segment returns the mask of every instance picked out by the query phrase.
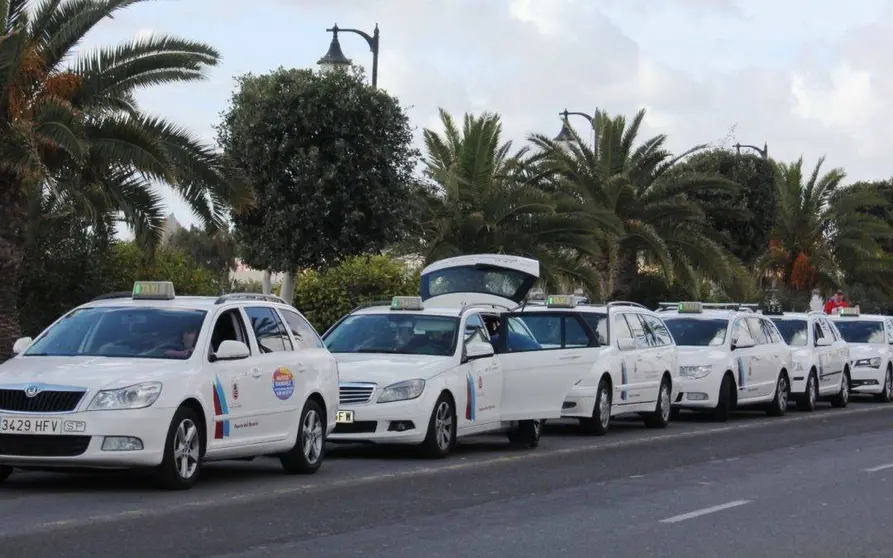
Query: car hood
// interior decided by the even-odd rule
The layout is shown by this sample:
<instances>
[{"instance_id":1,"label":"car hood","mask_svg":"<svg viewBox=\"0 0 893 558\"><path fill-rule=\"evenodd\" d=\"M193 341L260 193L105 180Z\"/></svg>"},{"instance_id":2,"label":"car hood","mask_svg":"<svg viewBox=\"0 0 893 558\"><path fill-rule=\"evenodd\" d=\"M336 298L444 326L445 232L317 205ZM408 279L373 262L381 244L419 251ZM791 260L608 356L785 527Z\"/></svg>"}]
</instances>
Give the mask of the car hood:
<instances>
[{"instance_id":1,"label":"car hood","mask_svg":"<svg viewBox=\"0 0 893 558\"><path fill-rule=\"evenodd\" d=\"M428 379L453 367L454 363L452 357L420 355L353 354L343 353L335 353L334 355L338 363L340 382L372 382L384 386L397 382L412 379Z\"/></svg>"},{"instance_id":2,"label":"car hood","mask_svg":"<svg viewBox=\"0 0 893 558\"><path fill-rule=\"evenodd\" d=\"M881 344L849 344L850 352L850 359L853 361L863 359L883 356L885 346Z\"/></svg>"},{"instance_id":3,"label":"car hood","mask_svg":"<svg viewBox=\"0 0 893 558\"><path fill-rule=\"evenodd\" d=\"M697 366L711 364L724 359L728 357L728 352L718 347L704 347L678 346L678 356L680 366Z\"/></svg>"},{"instance_id":4,"label":"car hood","mask_svg":"<svg viewBox=\"0 0 893 558\"><path fill-rule=\"evenodd\" d=\"M156 359L140 359L97 357L26 357L22 356L7 361L0 366L0 388L42 383L48 390L50 386L79 387L88 389L107 389L128 386L147 381L163 381L165 377L175 374L181 375L191 367L187 361L176 361Z\"/></svg>"}]
</instances>

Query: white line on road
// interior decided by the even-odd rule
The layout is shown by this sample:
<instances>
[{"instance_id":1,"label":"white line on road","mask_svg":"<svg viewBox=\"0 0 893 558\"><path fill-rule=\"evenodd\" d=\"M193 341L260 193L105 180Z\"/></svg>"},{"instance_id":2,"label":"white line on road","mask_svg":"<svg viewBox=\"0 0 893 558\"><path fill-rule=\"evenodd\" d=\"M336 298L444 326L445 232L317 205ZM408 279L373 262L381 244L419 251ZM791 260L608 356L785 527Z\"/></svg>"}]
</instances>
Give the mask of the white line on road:
<instances>
[{"instance_id":1,"label":"white line on road","mask_svg":"<svg viewBox=\"0 0 893 558\"><path fill-rule=\"evenodd\" d=\"M891 468L893 468L893 463L889 464L887 464L874 467L866 469L864 469L864 472L872 473L875 472Z\"/></svg>"},{"instance_id":2,"label":"white line on road","mask_svg":"<svg viewBox=\"0 0 893 558\"><path fill-rule=\"evenodd\" d=\"M749 500L738 500L715 506L698 510L664 519L659 522L663 523L675 523L702 516L737 507L751 503Z\"/></svg>"}]
</instances>

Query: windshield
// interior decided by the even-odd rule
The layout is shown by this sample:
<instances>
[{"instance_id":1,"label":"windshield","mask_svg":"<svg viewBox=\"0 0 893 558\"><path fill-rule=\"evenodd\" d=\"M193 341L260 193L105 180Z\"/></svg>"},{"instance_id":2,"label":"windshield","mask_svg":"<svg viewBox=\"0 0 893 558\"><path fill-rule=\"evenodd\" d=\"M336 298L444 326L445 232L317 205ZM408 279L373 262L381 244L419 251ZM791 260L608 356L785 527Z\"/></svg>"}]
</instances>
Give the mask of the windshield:
<instances>
[{"instance_id":1,"label":"windshield","mask_svg":"<svg viewBox=\"0 0 893 558\"><path fill-rule=\"evenodd\" d=\"M494 266L461 266L446 268L428 273L421 278L421 296L426 299L436 296L454 293L479 293L493 295L520 302L529 291L537 278L521 271Z\"/></svg>"},{"instance_id":2,"label":"windshield","mask_svg":"<svg viewBox=\"0 0 893 558\"><path fill-rule=\"evenodd\" d=\"M347 317L326 336L325 343L331 353L374 353L452 356L456 350L459 319L455 317L399 313L354 315Z\"/></svg>"},{"instance_id":3,"label":"windshield","mask_svg":"<svg viewBox=\"0 0 893 558\"><path fill-rule=\"evenodd\" d=\"M724 344L729 323L729 319L712 319L678 318L667 317L664 320L678 346L720 346Z\"/></svg>"},{"instance_id":4,"label":"windshield","mask_svg":"<svg viewBox=\"0 0 893 558\"><path fill-rule=\"evenodd\" d=\"M862 343L881 344L885 343L884 326L883 322L878 321L858 320L835 320L835 324L844 340L849 343Z\"/></svg>"},{"instance_id":5,"label":"windshield","mask_svg":"<svg viewBox=\"0 0 893 558\"><path fill-rule=\"evenodd\" d=\"M74 310L65 316L42 335L24 352L22 356L98 356L136 358L187 359L191 355L206 315L206 311L189 309L129 307L96 307Z\"/></svg>"},{"instance_id":6,"label":"windshield","mask_svg":"<svg viewBox=\"0 0 893 558\"><path fill-rule=\"evenodd\" d=\"M791 346L808 346L808 328L806 320L794 319L789 319L771 318L787 344Z\"/></svg>"}]
</instances>

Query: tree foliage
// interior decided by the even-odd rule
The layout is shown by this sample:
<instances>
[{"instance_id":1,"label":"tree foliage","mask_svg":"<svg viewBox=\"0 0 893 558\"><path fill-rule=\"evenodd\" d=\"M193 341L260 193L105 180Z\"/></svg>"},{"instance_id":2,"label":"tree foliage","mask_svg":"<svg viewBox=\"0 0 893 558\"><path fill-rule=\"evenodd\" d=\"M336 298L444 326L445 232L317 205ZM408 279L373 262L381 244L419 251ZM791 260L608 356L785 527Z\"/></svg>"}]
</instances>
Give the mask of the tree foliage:
<instances>
[{"instance_id":1,"label":"tree foliage","mask_svg":"<svg viewBox=\"0 0 893 558\"><path fill-rule=\"evenodd\" d=\"M349 256L379 250L402 237L410 217L407 213L416 153L412 147L412 133L407 116L397 100L385 92L366 85L360 73L335 72L322 74L307 70L281 69L266 75L247 74L238 78L238 87L218 129L218 139L227 154L253 187L256 204L233 214L236 237L242 248L245 262L258 269L290 272L306 268L325 268Z\"/></svg>"},{"instance_id":2,"label":"tree foliage","mask_svg":"<svg viewBox=\"0 0 893 558\"><path fill-rule=\"evenodd\" d=\"M237 246L234 238L227 228L222 228L218 230L209 230L197 227L193 225L189 229L181 228L169 237L168 245L190 256L195 264L208 270L216 277L221 293L233 289L230 279L230 274L236 270L236 256Z\"/></svg>"}]
</instances>

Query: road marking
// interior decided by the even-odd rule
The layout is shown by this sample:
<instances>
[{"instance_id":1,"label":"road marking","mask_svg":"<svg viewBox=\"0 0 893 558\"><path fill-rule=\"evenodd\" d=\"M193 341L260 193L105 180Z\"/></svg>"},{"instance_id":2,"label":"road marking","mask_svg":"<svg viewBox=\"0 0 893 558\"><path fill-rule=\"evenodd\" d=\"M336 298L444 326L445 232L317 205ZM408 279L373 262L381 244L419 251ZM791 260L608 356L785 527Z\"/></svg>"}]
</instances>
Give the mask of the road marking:
<instances>
[{"instance_id":1,"label":"road marking","mask_svg":"<svg viewBox=\"0 0 893 558\"><path fill-rule=\"evenodd\" d=\"M734 431L774 427L780 424L828 419L823 413L771 419L693 431L650 436L604 443L589 444L566 448L500 457L478 461L469 461L434 467L428 467L392 473L383 473L332 481L315 482L249 493L232 494L188 502L176 502L175 507L198 509L228 505L238 501L251 501L267 499L272 496L290 495L315 490L324 490L355 486L395 479L406 479L460 470L480 468L513 462L540 459L558 455L564 455L639 446L661 441L672 441ZM140 508L108 514L48 522L36 525L37 530L75 527L100 522L118 521L138 517L169 515L171 504L162 502L155 508ZM835 417L890 411L890 406L873 406L863 408L832 411Z\"/></svg>"},{"instance_id":2,"label":"road marking","mask_svg":"<svg viewBox=\"0 0 893 558\"><path fill-rule=\"evenodd\" d=\"M889 464L887 464L874 467L866 469L864 469L864 472L872 473L875 472L891 468L893 468L893 463Z\"/></svg>"},{"instance_id":3,"label":"road marking","mask_svg":"<svg viewBox=\"0 0 893 558\"><path fill-rule=\"evenodd\" d=\"M659 522L663 523L675 523L698 517L741 506L751 503L749 500L738 500L715 506L698 510L664 519Z\"/></svg>"}]
</instances>

